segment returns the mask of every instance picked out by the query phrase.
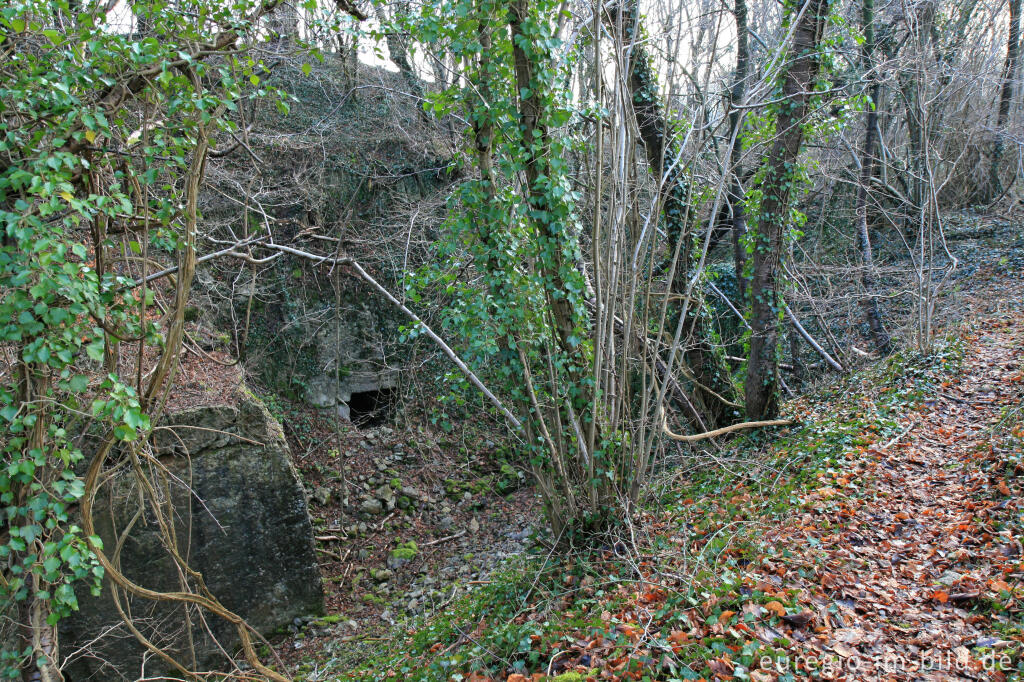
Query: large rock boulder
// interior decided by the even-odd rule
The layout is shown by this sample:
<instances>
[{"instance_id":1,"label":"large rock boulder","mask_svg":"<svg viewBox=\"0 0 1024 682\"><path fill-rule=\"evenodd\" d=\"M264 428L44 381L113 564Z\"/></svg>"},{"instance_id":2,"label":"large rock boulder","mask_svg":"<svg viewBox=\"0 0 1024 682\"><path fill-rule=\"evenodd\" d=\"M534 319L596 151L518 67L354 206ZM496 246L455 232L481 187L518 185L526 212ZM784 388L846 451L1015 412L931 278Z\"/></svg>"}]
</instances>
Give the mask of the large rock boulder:
<instances>
[{"instance_id":1,"label":"large rock boulder","mask_svg":"<svg viewBox=\"0 0 1024 682\"><path fill-rule=\"evenodd\" d=\"M168 489L162 493L165 510L173 512L178 549L218 600L260 632L267 633L301 616L323 613L323 596L304 491L291 462L281 428L261 402L242 388L235 404L193 408L165 417L153 440L159 460L166 468ZM63 625L62 654L66 656L83 646L87 647L67 669L67 680L135 680L169 671L168 666L142 648L123 623L108 579L100 598L80 595L81 611ZM140 506L138 485L127 471L102 488L94 518L108 555L115 550L118 536L124 534L119 559L123 573L138 584L159 591L180 590L181 575L158 533L153 512ZM185 665L214 670L227 662L218 645L232 653L237 645L234 627L219 617L175 604L138 599L118 590L119 603L146 637Z\"/></svg>"}]
</instances>

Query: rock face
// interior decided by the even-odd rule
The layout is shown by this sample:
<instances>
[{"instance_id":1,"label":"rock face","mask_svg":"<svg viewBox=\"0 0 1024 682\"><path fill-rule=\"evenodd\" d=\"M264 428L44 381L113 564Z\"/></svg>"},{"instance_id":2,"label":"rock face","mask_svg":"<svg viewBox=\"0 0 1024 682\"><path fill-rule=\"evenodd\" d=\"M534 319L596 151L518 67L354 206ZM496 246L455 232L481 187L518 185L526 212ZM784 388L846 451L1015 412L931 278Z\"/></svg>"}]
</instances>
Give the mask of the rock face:
<instances>
[{"instance_id":1,"label":"rock face","mask_svg":"<svg viewBox=\"0 0 1024 682\"><path fill-rule=\"evenodd\" d=\"M154 437L154 447L171 475L169 501L174 510L179 551L225 607L244 617L257 631L267 633L299 617L323 612L323 596L304 491L293 467L281 428L258 399L241 390L237 404L195 408L165 417ZM89 679L134 680L167 671L167 666L143 649L122 623L107 579L101 597L79 596L81 611L66 622L62 634L62 656L102 635L90 645L91 653L76 659L65 672L69 682ZM95 522L109 556L116 544L116 535L131 527L119 555L123 574L143 587L160 591L180 590L179 573L162 543L151 510L130 523L140 509L135 481L124 475L103 488L97 500ZM121 591L118 598L145 636L187 666L197 665L200 669L217 668L226 662L210 634L230 653L237 645L234 627L216 616L189 609L190 628L186 627L184 607L125 596Z\"/></svg>"},{"instance_id":2,"label":"rock face","mask_svg":"<svg viewBox=\"0 0 1024 682\"><path fill-rule=\"evenodd\" d=\"M251 150L265 162L254 175L251 157L238 152L214 159L199 205L207 222L232 226L236 232L218 235L227 240L241 229L247 210L233 198L239 186L247 187L252 202L266 208L274 224L274 238L285 243L303 233L303 248L327 255L339 249L358 261L386 287L400 293L409 281L404 272L417 270L427 252L417 245L437 240L436 227L446 216L445 202L453 184L459 181L449 127L423 118L421 102L409 94L403 75L361 63L352 74L340 59L304 67L306 75L285 59L267 79L296 98L287 117L262 107L255 111ZM228 266L197 271L197 307L207 329L228 330L246 320L246 364L264 384L285 398L301 400L359 424L366 422L400 385L410 348L399 340L409 320L350 270L280 252L272 267L255 269L239 260L237 272Z\"/></svg>"}]
</instances>

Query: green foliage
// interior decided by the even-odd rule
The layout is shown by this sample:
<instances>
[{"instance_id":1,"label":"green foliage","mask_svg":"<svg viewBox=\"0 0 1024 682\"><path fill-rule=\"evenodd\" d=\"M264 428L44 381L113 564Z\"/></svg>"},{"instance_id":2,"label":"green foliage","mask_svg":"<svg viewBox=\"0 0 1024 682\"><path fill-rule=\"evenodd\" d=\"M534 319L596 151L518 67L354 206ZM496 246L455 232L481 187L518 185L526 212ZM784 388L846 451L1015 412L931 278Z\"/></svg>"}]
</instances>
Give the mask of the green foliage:
<instances>
[{"instance_id":1,"label":"green foliage","mask_svg":"<svg viewBox=\"0 0 1024 682\"><path fill-rule=\"evenodd\" d=\"M197 140L237 129L231 117L241 99L272 94L272 89L257 86L263 66L237 51L214 62L203 62L209 52L232 46L258 16L257 0L188 2L188 12L165 0L134 3L132 9L146 27L144 35L117 34L98 3L73 3L68 0L13 0L0 8L0 38L5 44L0 100L0 342L17 352L18 365L0 388L0 422L5 433L0 484L0 522L6 530L0 553L4 566L0 594L5 610L42 602L51 626L78 607L74 585L81 582L95 595L104 573L90 547L101 548L99 538L85 538L68 511L84 496L83 480L77 475L84 429L93 435L110 434L117 447L130 447L146 440L151 430L150 409L143 397L142 371L119 375L118 344L131 342L133 348L173 353L156 321L152 288L138 285L127 268L115 267L112 262L130 263L179 250L185 241L183 198ZM10 675L27 660L23 652L4 653L2 674Z\"/></svg>"},{"instance_id":2,"label":"green foliage","mask_svg":"<svg viewBox=\"0 0 1024 682\"><path fill-rule=\"evenodd\" d=\"M561 131L575 114L568 101L569 62L555 33L560 6L557 2L502 3L490 1L446 0L426 5L413 30L421 40L445 44L466 67L466 83L431 96L427 109L439 115L459 111L470 124L468 163L475 165L480 175L463 183L451 198L451 210L444 238L435 246L440 262L410 283L413 301L425 287L441 288L454 302L444 313L445 324L463 340L462 355L472 367L499 385L526 428L526 462L537 476L551 479L554 491L546 506L553 528L598 526L617 512L616 486L628 490L630 470L616 463L615 434L601 434L590 454L580 434L600 429L590 421L593 351L585 300L585 282L575 263L580 262L580 227L574 207L578 197L570 181L566 138ZM574 509L577 496L598 501L587 509ZM474 280L463 276L470 264L480 277Z\"/></svg>"}]
</instances>

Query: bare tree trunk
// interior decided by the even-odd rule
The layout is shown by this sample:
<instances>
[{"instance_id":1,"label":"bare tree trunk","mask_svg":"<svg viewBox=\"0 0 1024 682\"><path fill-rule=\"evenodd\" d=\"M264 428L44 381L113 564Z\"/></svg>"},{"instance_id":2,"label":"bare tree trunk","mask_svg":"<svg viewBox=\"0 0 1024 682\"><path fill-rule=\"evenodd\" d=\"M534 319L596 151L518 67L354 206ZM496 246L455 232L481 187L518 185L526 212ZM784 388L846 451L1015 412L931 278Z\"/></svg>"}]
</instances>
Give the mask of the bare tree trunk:
<instances>
[{"instance_id":1,"label":"bare tree trunk","mask_svg":"<svg viewBox=\"0 0 1024 682\"><path fill-rule=\"evenodd\" d=\"M299 12L296 6L287 2L281 2L268 17L268 25L269 39L279 53L286 51L293 47L298 37L299 31Z\"/></svg>"},{"instance_id":2,"label":"bare tree trunk","mask_svg":"<svg viewBox=\"0 0 1024 682\"><path fill-rule=\"evenodd\" d=\"M874 293L875 284L874 264L867 217L868 193L875 166L875 150L878 134L878 106L880 99L880 84L874 66L874 0L862 0L862 26L865 39L862 48L862 61L870 89L871 106L867 113L865 137L856 203L857 239L863 265L862 284L867 295L862 304L876 350L884 356L892 351L891 339L884 326L877 298Z\"/></svg>"},{"instance_id":3,"label":"bare tree trunk","mask_svg":"<svg viewBox=\"0 0 1024 682\"><path fill-rule=\"evenodd\" d=\"M407 0L393 3L394 11L394 21L388 18L383 5L376 5L377 17L383 27L387 30L386 39L390 60L394 63L410 88L410 94L417 99L418 112L421 116L426 117L426 113L422 106L424 96L423 83L413 67L409 57L408 36L402 26L402 20L408 15L409 9Z\"/></svg>"},{"instance_id":4,"label":"bare tree trunk","mask_svg":"<svg viewBox=\"0 0 1024 682\"><path fill-rule=\"evenodd\" d=\"M1004 128L1009 118L1011 104L1014 94L1014 82L1016 76L1020 45L1020 24L1021 0L1009 0L1009 23L1007 49L996 124L997 135L990 168L990 197L994 199L1004 192L999 174L999 167L1004 151Z\"/></svg>"},{"instance_id":5,"label":"bare tree trunk","mask_svg":"<svg viewBox=\"0 0 1024 682\"><path fill-rule=\"evenodd\" d=\"M745 389L745 408L750 419L764 419L777 414L779 378L778 352L781 303L778 267L783 245L783 235L788 226L794 166L798 160L804 137L803 124L808 112L811 93L819 70L818 48L829 4L826 0L807 0L794 29L790 63L783 80L782 91L784 101L779 107L776 122L776 137L765 163L767 171L753 254L753 276L751 288L752 331Z\"/></svg>"}]
</instances>

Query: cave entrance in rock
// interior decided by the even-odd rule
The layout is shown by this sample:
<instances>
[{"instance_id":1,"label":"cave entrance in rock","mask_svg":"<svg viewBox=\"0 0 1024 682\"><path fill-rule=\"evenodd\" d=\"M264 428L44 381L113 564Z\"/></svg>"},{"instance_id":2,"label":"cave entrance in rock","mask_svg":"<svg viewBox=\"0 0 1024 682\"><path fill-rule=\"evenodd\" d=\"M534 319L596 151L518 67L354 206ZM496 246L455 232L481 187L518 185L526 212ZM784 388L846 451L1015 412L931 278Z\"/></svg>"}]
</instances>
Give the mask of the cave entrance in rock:
<instances>
[{"instance_id":1,"label":"cave entrance in rock","mask_svg":"<svg viewBox=\"0 0 1024 682\"><path fill-rule=\"evenodd\" d=\"M350 422L359 427L370 427L384 424L391 418L394 395L394 389L383 387L382 388L352 393L348 402Z\"/></svg>"}]
</instances>

